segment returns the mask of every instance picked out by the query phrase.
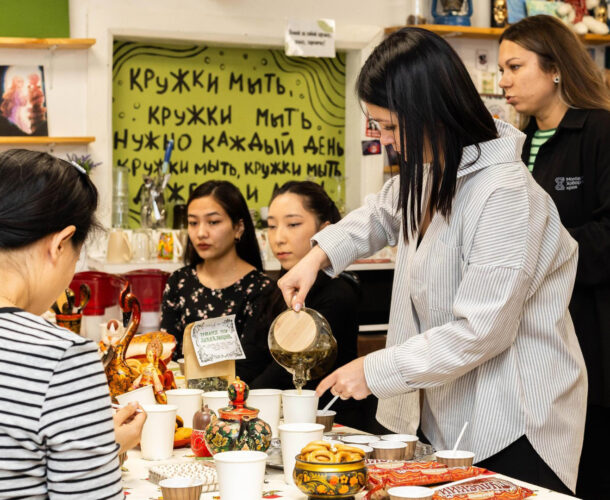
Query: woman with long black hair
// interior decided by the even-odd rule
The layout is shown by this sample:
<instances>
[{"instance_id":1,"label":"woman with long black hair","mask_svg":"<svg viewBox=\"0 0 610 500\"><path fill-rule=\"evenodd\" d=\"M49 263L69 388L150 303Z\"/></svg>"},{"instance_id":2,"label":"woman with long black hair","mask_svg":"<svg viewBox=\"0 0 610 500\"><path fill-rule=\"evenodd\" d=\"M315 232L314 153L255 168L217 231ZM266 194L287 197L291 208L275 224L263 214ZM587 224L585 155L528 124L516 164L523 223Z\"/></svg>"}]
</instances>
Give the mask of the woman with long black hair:
<instances>
[{"instance_id":1,"label":"woman with long black hair","mask_svg":"<svg viewBox=\"0 0 610 500\"><path fill-rule=\"evenodd\" d=\"M417 426L437 450L452 447L465 421L470 423L460 446L473 452L479 465L494 457L495 471L557 490L574 489L583 436L586 378L584 364L567 308L576 272L577 246L560 222L553 200L533 181L520 157L525 135L506 123L494 121L484 106L459 56L441 37L421 28L406 28L389 36L371 53L358 78L357 91L370 117L380 124L382 144L392 144L399 154L400 175L386 183L380 193L368 197L364 206L314 236L315 247L278 282L288 304L299 310L320 269L336 274L356 259L369 255L390 243L398 247L386 348L350 362L325 378L317 388L319 394L330 388L333 394L360 399L372 393L379 398L378 421L392 431L403 432ZM416 391L423 390L421 417Z\"/></svg>"},{"instance_id":2,"label":"woman with long black hair","mask_svg":"<svg viewBox=\"0 0 610 500\"><path fill-rule=\"evenodd\" d=\"M236 361L237 374L248 383L258 372L261 356L268 357L268 349L261 353L258 339L267 332L272 319L267 312L271 295L276 288L275 283L262 272L262 262L253 224L246 202L238 188L228 181L211 180L201 185L192 192L187 203L188 231L189 236L185 253L185 266L174 272L168 280L163 296L161 328L176 337L178 345L174 356L182 358L182 342L184 329L190 323L204 319L235 315L235 326L247 359Z\"/></svg>"}]
</instances>

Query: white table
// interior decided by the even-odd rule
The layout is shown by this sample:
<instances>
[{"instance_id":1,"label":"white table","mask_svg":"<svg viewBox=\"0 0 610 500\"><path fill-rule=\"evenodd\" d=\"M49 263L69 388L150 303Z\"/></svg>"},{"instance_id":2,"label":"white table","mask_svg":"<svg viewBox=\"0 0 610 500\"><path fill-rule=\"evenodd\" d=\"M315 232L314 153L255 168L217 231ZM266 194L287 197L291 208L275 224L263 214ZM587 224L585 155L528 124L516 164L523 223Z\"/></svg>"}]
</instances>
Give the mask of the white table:
<instances>
[{"instance_id":1,"label":"white table","mask_svg":"<svg viewBox=\"0 0 610 500\"><path fill-rule=\"evenodd\" d=\"M189 447L174 450L174 455L170 460L162 461L148 461L142 459L139 451L135 450L128 452L128 459L123 466L127 469L123 474L123 483L128 500L156 500L162 497L160 488L148 480L148 469L152 466L164 463L175 463L186 462L195 460ZM295 486L289 486L284 483L282 472L268 467L264 487L264 492L277 490L277 495L284 499L297 500L306 500L307 496L303 494ZM565 500L574 498L501 475L497 475L535 491L536 495L532 500ZM212 500L219 497L219 492L208 492L201 495L201 500ZM365 492L356 495L357 500L363 499Z\"/></svg>"}]
</instances>

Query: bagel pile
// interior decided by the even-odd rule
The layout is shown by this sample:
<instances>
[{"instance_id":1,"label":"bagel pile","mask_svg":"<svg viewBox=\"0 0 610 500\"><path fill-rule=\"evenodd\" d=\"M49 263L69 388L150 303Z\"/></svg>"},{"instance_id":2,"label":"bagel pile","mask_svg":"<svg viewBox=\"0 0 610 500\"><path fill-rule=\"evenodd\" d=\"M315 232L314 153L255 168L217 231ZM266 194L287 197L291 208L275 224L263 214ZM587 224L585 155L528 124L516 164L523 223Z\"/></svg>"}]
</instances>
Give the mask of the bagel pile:
<instances>
[{"instance_id":1,"label":"bagel pile","mask_svg":"<svg viewBox=\"0 0 610 500\"><path fill-rule=\"evenodd\" d=\"M363 460L365 456L365 452L359 448L342 444L333 444L327 441L319 440L321 441L314 441L306 445L301 451L299 458L304 461L315 463L342 463Z\"/></svg>"}]
</instances>

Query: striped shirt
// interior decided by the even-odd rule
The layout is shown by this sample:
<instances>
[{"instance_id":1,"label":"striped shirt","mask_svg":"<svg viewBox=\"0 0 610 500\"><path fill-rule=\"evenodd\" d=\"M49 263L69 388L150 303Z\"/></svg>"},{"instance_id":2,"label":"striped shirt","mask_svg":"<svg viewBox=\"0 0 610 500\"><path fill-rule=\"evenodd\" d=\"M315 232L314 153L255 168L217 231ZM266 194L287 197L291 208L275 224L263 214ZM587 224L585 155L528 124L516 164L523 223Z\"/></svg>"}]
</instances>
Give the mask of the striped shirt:
<instances>
[{"instance_id":1,"label":"striped shirt","mask_svg":"<svg viewBox=\"0 0 610 500\"><path fill-rule=\"evenodd\" d=\"M556 128L552 129L544 130L536 130L532 138L532 140L528 162L528 168L531 173L534 167L536 158L539 150L541 146L549 140L556 132Z\"/></svg>"},{"instance_id":2,"label":"striped shirt","mask_svg":"<svg viewBox=\"0 0 610 500\"><path fill-rule=\"evenodd\" d=\"M434 216L417 249L417 234L404 243L400 214L397 210L398 179L389 180L379 194L368 197L364 206L313 237L332 262L328 273L338 273L356 259L369 255L387 245L398 245L386 349L366 355L364 366L367 385L380 400L376 419L395 432L414 432L420 418L416 389L425 389L420 428L438 450L452 447L465 421L470 422L460 446L476 453L476 461L485 460L525 434L541 457L568 487L574 490L583 437L587 388L585 366L568 310L577 264L577 245L562 225L552 199L538 186L519 158L525 136L508 124L496 120L499 138L480 144L481 154L475 164L467 165L478 157L474 145L464 148L451 217Z\"/></svg>"},{"instance_id":3,"label":"striped shirt","mask_svg":"<svg viewBox=\"0 0 610 500\"><path fill-rule=\"evenodd\" d=\"M0 498L105 499L124 499L118 460L107 382L94 342L57 327L39 317L15 308L0 308Z\"/></svg>"}]
</instances>

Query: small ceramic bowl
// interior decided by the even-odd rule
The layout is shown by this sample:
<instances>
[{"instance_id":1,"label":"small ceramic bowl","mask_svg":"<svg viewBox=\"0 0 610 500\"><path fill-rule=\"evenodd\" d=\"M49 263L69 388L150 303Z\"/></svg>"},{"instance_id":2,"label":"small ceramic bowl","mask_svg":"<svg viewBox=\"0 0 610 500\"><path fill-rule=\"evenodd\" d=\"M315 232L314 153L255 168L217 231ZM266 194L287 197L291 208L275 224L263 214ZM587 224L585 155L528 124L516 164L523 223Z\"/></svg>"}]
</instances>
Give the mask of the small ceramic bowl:
<instances>
[{"instance_id":1,"label":"small ceramic bowl","mask_svg":"<svg viewBox=\"0 0 610 500\"><path fill-rule=\"evenodd\" d=\"M310 497L315 498L341 499L350 497L364 489L367 481L367 474L364 459L350 462L332 463L324 463L310 462L303 460L297 454L293 477L294 481L299 490Z\"/></svg>"}]
</instances>

